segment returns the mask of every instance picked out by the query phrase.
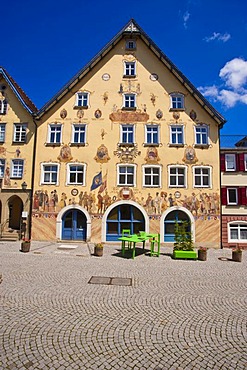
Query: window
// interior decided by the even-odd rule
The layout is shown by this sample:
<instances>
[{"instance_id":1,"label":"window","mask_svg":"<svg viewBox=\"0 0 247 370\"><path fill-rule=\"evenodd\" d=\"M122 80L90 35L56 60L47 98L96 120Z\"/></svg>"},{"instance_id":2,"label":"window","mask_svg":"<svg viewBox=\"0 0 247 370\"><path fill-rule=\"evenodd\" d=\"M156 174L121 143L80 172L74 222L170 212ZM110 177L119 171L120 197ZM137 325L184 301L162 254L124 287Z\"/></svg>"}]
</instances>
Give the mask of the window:
<instances>
[{"instance_id":1,"label":"window","mask_svg":"<svg viewBox=\"0 0 247 370\"><path fill-rule=\"evenodd\" d=\"M62 125L60 124L50 124L49 127L49 132L48 143L55 144L60 144L61 142Z\"/></svg>"},{"instance_id":2,"label":"window","mask_svg":"<svg viewBox=\"0 0 247 370\"><path fill-rule=\"evenodd\" d=\"M5 164L5 160L4 159L0 159L0 178L3 178L4 176Z\"/></svg>"},{"instance_id":3,"label":"window","mask_svg":"<svg viewBox=\"0 0 247 370\"><path fill-rule=\"evenodd\" d=\"M5 140L5 129L6 125L4 124L0 124L0 142L4 142Z\"/></svg>"},{"instance_id":4,"label":"window","mask_svg":"<svg viewBox=\"0 0 247 370\"><path fill-rule=\"evenodd\" d=\"M184 127L181 125L178 125L174 126L170 126L170 143L174 145L183 145L184 143Z\"/></svg>"},{"instance_id":5,"label":"window","mask_svg":"<svg viewBox=\"0 0 247 370\"><path fill-rule=\"evenodd\" d=\"M85 144L86 140L86 125L84 124L74 124L73 126L73 130L72 135L73 135L72 139L72 143L81 144Z\"/></svg>"},{"instance_id":6,"label":"window","mask_svg":"<svg viewBox=\"0 0 247 370\"><path fill-rule=\"evenodd\" d=\"M144 167L143 176L143 186L146 187L160 187L161 185L161 168L158 166L146 166Z\"/></svg>"},{"instance_id":7,"label":"window","mask_svg":"<svg viewBox=\"0 0 247 370\"><path fill-rule=\"evenodd\" d=\"M121 125L121 140L120 138L121 143L132 144L134 143L134 126L132 125Z\"/></svg>"},{"instance_id":8,"label":"window","mask_svg":"<svg viewBox=\"0 0 247 370\"><path fill-rule=\"evenodd\" d=\"M170 97L171 104L170 108L173 109L184 109L184 95L180 94L171 94Z\"/></svg>"},{"instance_id":9,"label":"window","mask_svg":"<svg viewBox=\"0 0 247 370\"><path fill-rule=\"evenodd\" d=\"M146 125L145 129L145 143L148 144L154 144L158 145L159 143L159 126L155 125Z\"/></svg>"},{"instance_id":10,"label":"window","mask_svg":"<svg viewBox=\"0 0 247 370\"><path fill-rule=\"evenodd\" d=\"M238 203L238 193L237 188L227 188L227 204L230 205L237 205Z\"/></svg>"},{"instance_id":11,"label":"window","mask_svg":"<svg viewBox=\"0 0 247 370\"><path fill-rule=\"evenodd\" d=\"M235 154L225 154L225 170L228 171L235 171L236 169L236 159Z\"/></svg>"},{"instance_id":12,"label":"window","mask_svg":"<svg viewBox=\"0 0 247 370\"><path fill-rule=\"evenodd\" d=\"M130 165L119 165L118 168L118 185L123 186L135 186L135 167Z\"/></svg>"},{"instance_id":13,"label":"window","mask_svg":"<svg viewBox=\"0 0 247 370\"><path fill-rule=\"evenodd\" d=\"M26 137L27 125L25 124L14 124L14 140L12 141L20 143L25 143L26 141Z\"/></svg>"},{"instance_id":14,"label":"window","mask_svg":"<svg viewBox=\"0 0 247 370\"><path fill-rule=\"evenodd\" d=\"M58 180L58 165L56 164L43 164L42 173L42 183L47 184L57 184Z\"/></svg>"},{"instance_id":15,"label":"window","mask_svg":"<svg viewBox=\"0 0 247 370\"><path fill-rule=\"evenodd\" d=\"M15 159L13 161L12 159L11 173L11 177L14 178L22 178L23 176L23 170L24 164L23 160Z\"/></svg>"},{"instance_id":16,"label":"window","mask_svg":"<svg viewBox=\"0 0 247 370\"><path fill-rule=\"evenodd\" d=\"M169 169L169 187L186 187L186 172L185 167L180 167L170 166Z\"/></svg>"},{"instance_id":17,"label":"window","mask_svg":"<svg viewBox=\"0 0 247 370\"><path fill-rule=\"evenodd\" d=\"M0 114L6 114L7 112L7 103L6 99L4 100L0 100Z\"/></svg>"},{"instance_id":18,"label":"window","mask_svg":"<svg viewBox=\"0 0 247 370\"><path fill-rule=\"evenodd\" d=\"M211 169L208 167L194 167L194 187L210 187L211 185Z\"/></svg>"},{"instance_id":19,"label":"window","mask_svg":"<svg viewBox=\"0 0 247 370\"><path fill-rule=\"evenodd\" d=\"M130 40L126 40L126 49L127 49L131 50L136 49L136 41L132 39Z\"/></svg>"},{"instance_id":20,"label":"window","mask_svg":"<svg viewBox=\"0 0 247 370\"><path fill-rule=\"evenodd\" d=\"M125 108L132 109L136 108L136 95L134 94L124 94L124 98L123 107Z\"/></svg>"},{"instance_id":21,"label":"window","mask_svg":"<svg viewBox=\"0 0 247 370\"><path fill-rule=\"evenodd\" d=\"M82 107L87 108L89 105L89 93L85 92L78 92L76 95L76 101L75 106L80 107Z\"/></svg>"},{"instance_id":22,"label":"window","mask_svg":"<svg viewBox=\"0 0 247 370\"><path fill-rule=\"evenodd\" d=\"M68 175L67 180L68 184L72 184L85 185L85 166L81 164L68 164L67 171L68 171Z\"/></svg>"},{"instance_id":23,"label":"window","mask_svg":"<svg viewBox=\"0 0 247 370\"><path fill-rule=\"evenodd\" d=\"M136 75L136 63L134 62L124 62L124 76L129 77L135 77Z\"/></svg>"},{"instance_id":24,"label":"window","mask_svg":"<svg viewBox=\"0 0 247 370\"><path fill-rule=\"evenodd\" d=\"M247 223L231 223L229 224L228 225L229 237L229 241L234 242L247 242Z\"/></svg>"},{"instance_id":25,"label":"window","mask_svg":"<svg viewBox=\"0 0 247 370\"><path fill-rule=\"evenodd\" d=\"M198 145L208 145L208 127L204 125L200 125L195 127L195 144Z\"/></svg>"}]
</instances>

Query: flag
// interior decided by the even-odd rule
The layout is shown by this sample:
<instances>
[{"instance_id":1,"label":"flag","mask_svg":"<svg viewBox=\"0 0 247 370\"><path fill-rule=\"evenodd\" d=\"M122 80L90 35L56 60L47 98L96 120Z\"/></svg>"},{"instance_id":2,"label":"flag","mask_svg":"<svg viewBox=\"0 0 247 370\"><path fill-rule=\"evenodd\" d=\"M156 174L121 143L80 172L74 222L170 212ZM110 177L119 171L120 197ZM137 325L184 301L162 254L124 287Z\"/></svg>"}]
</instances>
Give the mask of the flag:
<instances>
[{"instance_id":1,"label":"flag","mask_svg":"<svg viewBox=\"0 0 247 370\"><path fill-rule=\"evenodd\" d=\"M102 183L99 190L99 193L101 193L106 189L107 185L107 172L103 177Z\"/></svg>"},{"instance_id":2,"label":"flag","mask_svg":"<svg viewBox=\"0 0 247 370\"><path fill-rule=\"evenodd\" d=\"M99 172L98 174L94 176L91 187L91 191L94 190L99 187L102 183L102 172Z\"/></svg>"}]
</instances>

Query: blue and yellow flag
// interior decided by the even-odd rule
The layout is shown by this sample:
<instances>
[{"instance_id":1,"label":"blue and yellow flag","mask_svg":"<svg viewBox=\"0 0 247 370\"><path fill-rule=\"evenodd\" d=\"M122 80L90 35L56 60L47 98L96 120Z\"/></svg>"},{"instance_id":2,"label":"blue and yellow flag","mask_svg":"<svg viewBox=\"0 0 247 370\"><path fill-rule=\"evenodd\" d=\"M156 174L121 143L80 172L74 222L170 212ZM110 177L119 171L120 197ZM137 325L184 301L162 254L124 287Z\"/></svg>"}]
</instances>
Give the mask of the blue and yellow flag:
<instances>
[{"instance_id":1,"label":"blue and yellow flag","mask_svg":"<svg viewBox=\"0 0 247 370\"><path fill-rule=\"evenodd\" d=\"M99 172L98 174L94 176L91 187L91 191L94 190L99 187L102 183L102 172Z\"/></svg>"}]
</instances>

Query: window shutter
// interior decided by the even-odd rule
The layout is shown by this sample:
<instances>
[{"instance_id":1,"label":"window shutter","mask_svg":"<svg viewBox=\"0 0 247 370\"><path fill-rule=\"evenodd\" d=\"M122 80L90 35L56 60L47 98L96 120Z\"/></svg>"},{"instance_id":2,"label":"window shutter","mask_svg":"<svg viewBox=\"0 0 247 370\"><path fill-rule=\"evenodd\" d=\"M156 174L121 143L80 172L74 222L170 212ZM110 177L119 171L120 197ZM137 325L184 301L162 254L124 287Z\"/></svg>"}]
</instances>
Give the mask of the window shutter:
<instances>
[{"instance_id":1,"label":"window shutter","mask_svg":"<svg viewBox=\"0 0 247 370\"><path fill-rule=\"evenodd\" d=\"M239 193L241 193L240 195L239 204L243 205L247 205L247 201L246 192L247 188L246 187L243 187L239 188ZM240 202L241 199L241 204Z\"/></svg>"},{"instance_id":2,"label":"window shutter","mask_svg":"<svg viewBox=\"0 0 247 370\"><path fill-rule=\"evenodd\" d=\"M239 187L237 190L238 196L238 205L242 205L242 188Z\"/></svg>"},{"instance_id":3,"label":"window shutter","mask_svg":"<svg viewBox=\"0 0 247 370\"><path fill-rule=\"evenodd\" d=\"M238 160L239 168L238 166L239 171L245 171L244 155L244 153L240 153L238 156Z\"/></svg>"},{"instance_id":4,"label":"window shutter","mask_svg":"<svg viewBox=\"0 0 247 370\"><path fill-rule=\"evenodd\" d=\"M236 167L236 171L239 171L239 155L237 154L235 154L235 159Z\"/></svg>"},{"instance_id":5,"label":"window shutter","mask_svg":"<svg viewBox=\"0 0 247 370\"><path fill-rule=\"evenodd\" d=\"M222 205L227 205L227 188L222 188L221 191L221 199Z\"/></svg>"},{"instance_id":6,"label":"window shutter","mask_svg":"<svg viewBox=\"0 0 247 370\"><path fill-rule=\"evenodd\" d=\"M225 154L221 154L220 157L220 168L222 172L225 172Z\"/></svg>"}]
</instances>

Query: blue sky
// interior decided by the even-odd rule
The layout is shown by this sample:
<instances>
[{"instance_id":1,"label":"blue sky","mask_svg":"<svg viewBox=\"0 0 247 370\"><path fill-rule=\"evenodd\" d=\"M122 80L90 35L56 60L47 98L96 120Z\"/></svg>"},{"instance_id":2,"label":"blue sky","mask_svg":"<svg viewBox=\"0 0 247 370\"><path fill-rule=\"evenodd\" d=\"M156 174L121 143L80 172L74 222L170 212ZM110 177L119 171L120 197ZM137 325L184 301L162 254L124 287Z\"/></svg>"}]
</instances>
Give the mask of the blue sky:
<instances>
[{"instance_id":1,"label":"blue sky","mask_svg":"<svg viewBox=\"0 0 247 370\"><path fill-rule=\"evenodd\" d=\"M223 134L247 134L247 0L177 0L173 2L165 0L134 0L127 2L108 1L56 0L10 0L1 4L1 48L0 65L6 69L36 105L39 109L71 78L133 17L136 21L159 47L183 73L204 95L217 110L226 118L227 122L221 132Z\"/></svg>"}]
</instances>

